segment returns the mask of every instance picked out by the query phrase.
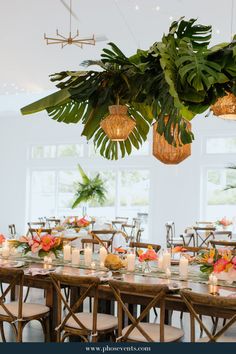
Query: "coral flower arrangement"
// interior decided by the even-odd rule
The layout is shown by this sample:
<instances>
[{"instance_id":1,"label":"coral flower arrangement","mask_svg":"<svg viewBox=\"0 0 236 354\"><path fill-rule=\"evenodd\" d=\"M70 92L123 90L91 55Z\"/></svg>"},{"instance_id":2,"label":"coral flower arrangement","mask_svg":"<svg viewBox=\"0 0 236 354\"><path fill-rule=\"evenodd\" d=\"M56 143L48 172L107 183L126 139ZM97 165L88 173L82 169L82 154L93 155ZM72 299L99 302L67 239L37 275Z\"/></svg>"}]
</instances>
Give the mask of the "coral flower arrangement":
<instances>
[{"instance_id":1,"label":"coral flower arrangement","mask_svg":"<svg viewBox=\"0 0 236 354\"><path fill-rule=\"evenodd\" d=\"M148 248L145 253L143 250L138 250L139 258L138 258L140 262L146 262L153 261L157 260L157 254L152 247L153 246L148 246Z\"/></svg>"},{"instance_id":2,"label":"coral flower arrangement","mask_svg":"<svg viewBox=\"0 0 236 354\"><path fill-rule=\"evenodd\" d=\"M201 252L198 256L197 259L200 264L201 264L200 269L202 272L210 274L210 273L214 272L220 280L220 278L227 280L227 279L236 280L236 256L232 254L231 250L227 249L215 249L213 248L209 250ZM220 275L221 273L223 276L222 278Z\"/></svg>"},{"instance_id":3,"label":"coral flower arrangement","mask_svg":"<svg viewBox=\"0 0 236 354\"><path fill-rule=\"evenodd\" d=\"M232 221L227 219L225 216L224 218L221 218L223 219L217 221L216 224L222 226L223 228L227 228L228 226L232 224Z\"/></svg>"},{"instance_id":4,"label":"coral flower arrangement","mask_svg":"<svg viewBox=\"0 0 236 354\"><path fill-rule=\"evenodd\" d=\"M59 253L62 249L63 245L62 244L62 240L49 234L41 234L40 230L39 230L36 236L30 237L23 236L19 239L18 244L17 246L23 249L23 253L26 254L30 252L32 252L32 254L38 254L39 257L43 257L53 253L55 257L58 257Z\"/></svg>"},{"instance_id":5,"label":"coral flower arrangement","mask_svg":"<svg viewBox=\"0 0 236 354\"><path fill-rule=\"evenodd\" d=\"M84 228L88 227L90 225L90 221L89 221L86 219L84 217L79 219L78 217L74 216L72 217L70 217L66 218L63 224L64 225L68 228L73 228L77 229Z\"/></svg>"}]
</instances>

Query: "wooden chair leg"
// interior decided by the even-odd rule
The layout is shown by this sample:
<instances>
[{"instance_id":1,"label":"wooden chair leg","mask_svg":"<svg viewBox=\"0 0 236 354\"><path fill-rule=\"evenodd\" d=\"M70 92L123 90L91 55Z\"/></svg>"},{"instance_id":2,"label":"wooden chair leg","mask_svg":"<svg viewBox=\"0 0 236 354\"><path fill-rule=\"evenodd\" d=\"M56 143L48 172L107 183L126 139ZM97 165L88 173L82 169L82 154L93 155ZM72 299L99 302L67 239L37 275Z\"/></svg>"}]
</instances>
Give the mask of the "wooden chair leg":
<instances>
[{"instance_id":1,"label":"wooden chair leg","mask_svg":"<svg viewBox=\"0 0 236 354\"><path fill-rule=\"evenodd\" d=\"M23 302L26 302L29 295L30 289L30 287L27 287L27 289Z\"/></svg>"},{"instance_id":2,"label":"wooden chair leg","mask_svg":"<svg viewBox=\"0 0 236 354\"><path fill-rule=\"evenodd\" d=\"M22 342L23 334L23 323L22 321L18 321L17 330L17 342L21 342L20 343Z\"/></svg>"},{"instance_id":3,"label":"wooden chair leg","mask_svg":"<svg viewBox=\"0 0 236 354\"><path fill-rule=\"evenodd\" d=\"M4 330L4 326L3 322L0 322L0 329L1 337L3 342L7 342L6 341Z\"/></svg>"}]
</instances>

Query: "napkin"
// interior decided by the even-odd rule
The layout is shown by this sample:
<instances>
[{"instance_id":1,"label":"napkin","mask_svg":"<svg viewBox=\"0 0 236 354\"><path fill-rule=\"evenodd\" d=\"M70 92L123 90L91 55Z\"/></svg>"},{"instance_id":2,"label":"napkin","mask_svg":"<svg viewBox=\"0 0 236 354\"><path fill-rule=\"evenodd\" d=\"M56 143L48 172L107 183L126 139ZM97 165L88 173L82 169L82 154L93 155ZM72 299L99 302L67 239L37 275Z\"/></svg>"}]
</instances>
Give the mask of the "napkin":
<instances>
[{"instance_id":1,"label":"napkin","mask_svg":"<svg viewBox=\"0 0 236 354\"><path fill-rule=\"evenodd\" d=\"M50 273L55 270L54 268L52 269L35 268L29 268L31 269L27 269L25 272L25 274L32 275L32 276L41 275L46 275Z\"/></svg>"}]
</instances>

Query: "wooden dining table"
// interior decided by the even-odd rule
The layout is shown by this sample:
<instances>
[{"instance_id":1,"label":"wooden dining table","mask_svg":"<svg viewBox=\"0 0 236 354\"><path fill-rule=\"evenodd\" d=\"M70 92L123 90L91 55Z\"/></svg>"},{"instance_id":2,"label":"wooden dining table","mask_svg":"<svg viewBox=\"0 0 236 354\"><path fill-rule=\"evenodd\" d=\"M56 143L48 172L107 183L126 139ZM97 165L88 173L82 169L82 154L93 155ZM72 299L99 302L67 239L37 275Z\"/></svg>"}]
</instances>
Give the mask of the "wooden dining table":
<instances>
[{"instance_id":1,"label":"wooden dining table","mask_svg":"<svg viewBox=\"0 0 236 354\"><path fill-rule=\"evenodd\" d=\"M164 274L155 270L147 275L138 269L134 272L130 272L123 270L114 272L110 272L105 269L93 269L82 266L72 266L68 264L53 265L52 271L65 275L72 276L89 276L93 275L98 277L102 280L99 289L99 312L114 314L114 297L107 283L110 278L132 283L149 284L166 284L169 288L169 292L165 299L166 316L165 321L167 324L171 322L171 314L173 310L187 312L188 311L179 293L179 289L190 289L196 292L208 294L211 292L211 286L207 283L207 279L198 280L189 278L183 281L178 278L178 266L172 267L173 275L171 278L167 279ZM56 341L56 334L55 329L57 326L58 299L49 275L50 271L45 270L45 274L41 274L33 275L36 269L44 269L45 265L41 262L33 261L26 261L23 268L25 273L24 280L24 286L41 289L45 289L45 304L51 308L50 317L51 315L51 340ZM124 294L124 301L127 302L135 315L137 305L145 306L150 299L147 295L141 294L134 294L131 292ZM232 317L232 311L223 309L209 307L207 303L199 309L200 313L204 315L226 318ZM217 286L217 292L219 295L226 296L236 293L236 286L233 284L228 284L221 281L219 286ZM71 288L71 304L75 303L81 290L79 282L78 286ZM1 283L7 283L9 279L0 279ZM12 294L12 301L15 295L16 294Z\"/></svg>"}]
</instances>

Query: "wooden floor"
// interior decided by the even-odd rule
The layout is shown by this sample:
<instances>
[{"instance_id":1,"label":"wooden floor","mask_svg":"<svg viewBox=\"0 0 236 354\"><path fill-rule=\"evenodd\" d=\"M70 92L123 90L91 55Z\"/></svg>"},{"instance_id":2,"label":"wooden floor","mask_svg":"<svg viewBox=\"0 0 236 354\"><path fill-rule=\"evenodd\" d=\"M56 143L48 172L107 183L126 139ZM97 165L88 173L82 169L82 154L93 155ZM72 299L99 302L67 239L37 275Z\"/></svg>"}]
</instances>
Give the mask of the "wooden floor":
<instances>
[{"instance_id":1,"label":"wooden floor","mask_svg":"<svg viewBox=\"0 0 236 354\"><path fill-rule=\"evenodd\" d=\"M23 335L23 342L43 342L44 340L42 329L40 324L36 321L33 321L27 325L24 330ZM189 327L190 329L189 317L188 313L183 315L183 320L181 321L179 312L174 312L172 318L172 325L179 328L183 328L185 335L183 339L184 342L189 342L190 340ZM27 301L32 302L38 303L42 302L43 295L42 290L35 289L31 289L30 294ZM14 342L15 340L13 333L9 325L5 323L5 333L7 342ZM212 320L205 316L204 321L210 329L212 325ZM232 335L236 337L236 326L226 334L232 337ZM154 311L151 314L151 322L158 322L158 318L155 318ZM196 336L199 336L199 327L200 326L196 325ZM219 329L222 322L222 320L219 320ZM1 343L1 337L0 340Z\"/></svg>"}]
</instances>

